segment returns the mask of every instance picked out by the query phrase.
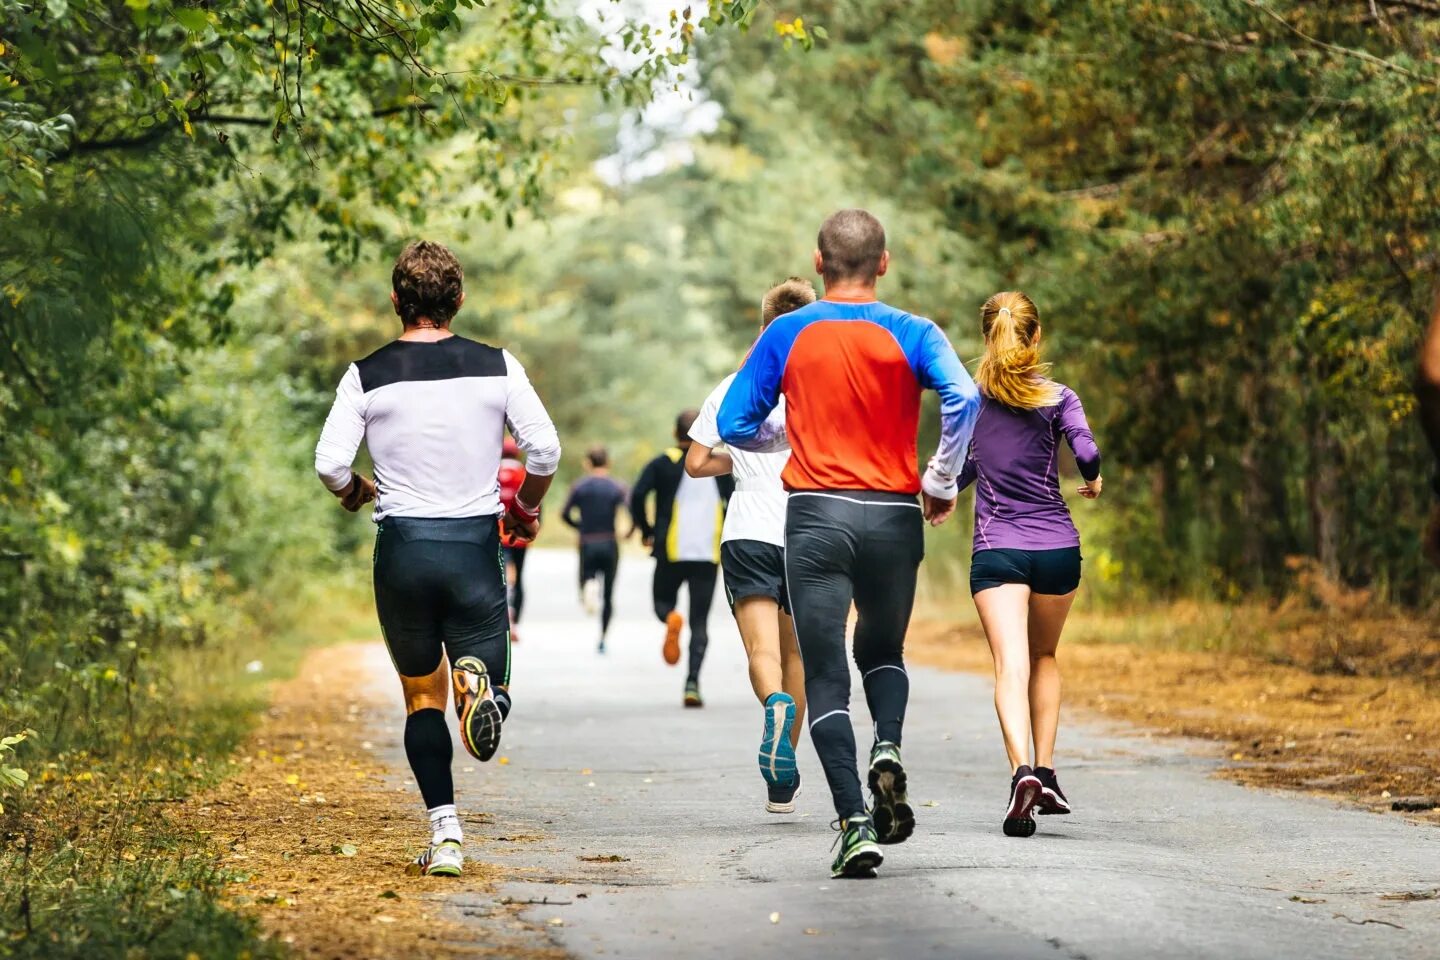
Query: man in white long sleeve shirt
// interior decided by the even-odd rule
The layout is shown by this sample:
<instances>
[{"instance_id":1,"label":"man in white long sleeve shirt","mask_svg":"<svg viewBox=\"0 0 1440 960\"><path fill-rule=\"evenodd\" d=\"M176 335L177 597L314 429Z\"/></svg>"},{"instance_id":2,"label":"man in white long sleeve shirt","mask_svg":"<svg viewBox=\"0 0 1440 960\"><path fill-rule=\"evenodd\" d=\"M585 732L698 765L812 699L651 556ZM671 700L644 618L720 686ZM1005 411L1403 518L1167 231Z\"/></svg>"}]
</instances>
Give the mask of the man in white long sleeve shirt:
<instances>
[{"instance_id":1,"label":"man in white long sleeve shirt","mask_svg":"<svg viewBox=\"0 0 1440 960\"><path fill-rule=\"evenodd\" d=\"M455 808L450 766L453 749L443 712L452 685L464 747L481 762L494 756L509 708L510 635L499 525L521 539L534 538L541 503L562 455L554 425L519 362L508 351L452 334L448 326L464 301L462 268L451 252L439 244L420 240L405 249L394 266L392 302L405 327L401 337L346 368L316 450L316 469L323 483L352 512L373 498L378 529L373 568L377 611L388 650L401 680L407 711L405 749L429 814L432 843L413 865L423 874L455 876L461 872L463 835ZM501 506L498 475L506 426L527 456L527 477L508 511ZM363 440L376 470L373 482L354 473L351 465Z\"/></svg>"}]
</instances>

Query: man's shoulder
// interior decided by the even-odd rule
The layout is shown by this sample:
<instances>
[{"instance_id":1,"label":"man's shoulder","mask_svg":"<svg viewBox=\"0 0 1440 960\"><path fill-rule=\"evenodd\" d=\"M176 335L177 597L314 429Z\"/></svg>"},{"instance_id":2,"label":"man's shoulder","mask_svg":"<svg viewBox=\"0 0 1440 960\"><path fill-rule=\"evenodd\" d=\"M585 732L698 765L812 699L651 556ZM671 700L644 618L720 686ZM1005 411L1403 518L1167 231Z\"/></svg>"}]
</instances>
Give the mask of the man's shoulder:
<instances>
[{"instance_id":1,"label":"man's shoulder","mask_svg":"<svg viewBox=\"0 0 1440 960\"><path fill-rule=\"evenodd\" d=\"M456 335L435 343L394 340L355 363L365 393L393 383L408 381L425 381L472 377L504 377L508 371L504 350L497 347Z\"/></svg>"}]
</instances>

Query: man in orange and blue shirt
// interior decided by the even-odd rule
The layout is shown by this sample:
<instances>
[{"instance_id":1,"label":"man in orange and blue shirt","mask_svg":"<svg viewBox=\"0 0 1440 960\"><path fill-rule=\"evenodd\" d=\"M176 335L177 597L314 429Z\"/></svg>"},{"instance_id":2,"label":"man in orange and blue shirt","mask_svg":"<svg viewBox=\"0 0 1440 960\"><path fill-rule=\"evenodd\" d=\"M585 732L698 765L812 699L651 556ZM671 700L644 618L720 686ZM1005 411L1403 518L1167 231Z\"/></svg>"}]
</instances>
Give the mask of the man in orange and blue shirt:
<instances>
[{"instance_id":1,"label":"man in orange and blue shirt","mask_svg":"<svg viewBox=\"0 0 1440 960\"><path fill-rule=\"evenodd\" d=\"M942 331L933 323L877 301L875 287L890 265L882 224L864 210L843 210L828 218L820 229L814 265L824 279L825 297L774 321L758 339L722 403L717 423L724 442L743 450L791 449L791 458L781 477L789 493L786 527L786 572L791 606L805 667L812 742L825 770L844 836L831 870L835 876L871 876L884 858L877 844L903 842L915 829L899 750L909 687L902 647L912 609L925 521L937 526L953 514L959 474L978 413L981 396ZM867 812L860 789L854 733L849 716L850 680L845 651L846 622L852 599L858 613L853 653L862 676L875 734L868 775L873 804ZM934 389L941 398L941 440L922 478L917 467L917 431L922 390ZM784 422L767 418L783 394L787 408Z\"/></svg>"}]
</instances>

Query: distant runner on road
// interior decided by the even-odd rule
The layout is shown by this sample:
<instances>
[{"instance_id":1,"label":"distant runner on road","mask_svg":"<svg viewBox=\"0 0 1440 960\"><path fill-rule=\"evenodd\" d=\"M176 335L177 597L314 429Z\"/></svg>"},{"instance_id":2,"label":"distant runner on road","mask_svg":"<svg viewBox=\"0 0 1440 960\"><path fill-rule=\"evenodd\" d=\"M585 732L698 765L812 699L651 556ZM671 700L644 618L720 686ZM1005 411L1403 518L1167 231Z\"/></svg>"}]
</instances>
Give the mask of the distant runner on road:
<instances>
[{"instance_id":1,"label":"distant runner on road","mask_svg":"<svg viewBox=\"0 0 1440 960\"><path fill-rule=\"evenodd\" d=\"M721 439L738 450L767 451L788 443L793 453L781 476L789 494L785 551L789 598L804 662L812 741L824 767L842 832L831 872L837 876L871 876L884 858L877 843L902 843L915 829L899 747L909 688L902 651L924 549L923 520L939 525L953 513L957 479L979 405L979 394L942 331L932 322L878 302L875 287L890 265L884 230L877 218L862 210L843 210L826 219L819 232L814 266L824 279L825 298L776 320L762 333L723 401L718 420ZM847 620L852 600L859 615L854 634L854 659L861 672L874 729L868 776L873 805L866 810L857 769L856 745L849 712L850 676L846 653ZM941 439L922 481L917 468L917 432L922 389L934 389L941 398ZM767 419L784 396L786 405L783 431Z\"/></svg>"},{"instance_id":2,"label":"distant runner on road","mask_svg":"<svg viewBox=\"0 0 1440 960\"><path fill-rule=\"evenodd\" d=\"M613 589L619 561L619 553L615 524L616 512L628 501L625 487L609 475L609 452L602 446L593 446L585 455L587 475L572 487L561 514L562 520L579 533L579 581L584 608L591 616L599 611L601 624L598 652L603 654L606 649L606 637L613 613Z\"/></svg>"},{"instance_id":3,"label":"distant runner on road","mask_svg":"<svg viewBox=\"0 0 1440 960\"><path fill-rule=\"evenodd\" d=\"M351 512L377 498L374 585L378 617L406 701L405 750L430 818L430 846L412 865L421 874L452 876L461 874L463 833L455 807L451 765L453 746L443 712L452 684L463 745L478 761L494 756L509 709L509 612L500 543L501 526L522 540L534 538L541 505L562 454L555 427L518 361L505 350L452 334L448 326L464 301L462 266L441 244L421 240L406 247L393 268L391 301L404 326L401 337L347 368L316 448L315 465L322 482ZM528 458L526 477L508 508L502 508L498 480L506 425ZM351 466L363 440L375 466L375 481L356 475Z\"/></svg>"},{"instance_id":4,"label":"distant runner on road","mask_svg":"<svg viewBox=\"0 0 1440 960\"><path fill-rule=\"evenodd\" d=\"M746 650L752 687L766 714L758 759L767 787L767 810L774 813L793 813L801 783L794 753L800 739L805 708L804 671L785 588L784 536L787 499L780 475L789 459L788 449L770 453L714 450L721 443L716 422L720 406L736 376L725 378L708 397L689 433L693 442L686 457L686 471L691 477L733 475L736 486L723 527L721 561L727 594ZM793 277L767 291L761 304L761 331L779 317L814 302L817 293L808 281ZM770 418L783 426L783 399Z\"/></svg>"},{"instance_id":5,"label":"distant runner on road","mask_svg":"<svg viewBox=\"0 0 1440 960\"><path fill-rule=\"evenodd\" d=\"M688 589L690 618L689 660L683 698L685 707L703 707L699 686L699 675L708 644L708 617L716 584L724 508L734 484L728 477L696 479L685 474L684 460L691 441L688 433L699 412L691 409L678 415L675 426L675 444L646 465L631 492L630 509L633 522L656 561L652 590L655 614L667 626L662 652L667 664L680 662L680 640L685 620L677 608L679 590L683 584ZM654 496L654 521L650 520L648 502Z\"/></svg>"},{"instance_id":6,"label":"distant runner on road","mask_svg":"<svg viewBox=\"0 0 1440 960\"><path fill-rule=\"evenodd\" d=\"M1072 810L1057 781L1053 758L1060 707L1060 677L1055 653L1081 577L1080 538L1060 490L1057 452L1062 442L1069 444L1085 482L1077 491L1089 500L1101 496L1100 455L1076 392L1048 378L1048 365L1040 361L1041 328L1036 304L1021 291L995 293L981 308L981 327L986 347L976 377L983 399L968 457L959 480L960 489L976 484L975 529L970 579L972 595L993 655L996 680L995 703L1012 774L1002 829L1007 836L1028 837L1037 829L1031 813L1068 814Z\"/></svg>"}]
</instances>

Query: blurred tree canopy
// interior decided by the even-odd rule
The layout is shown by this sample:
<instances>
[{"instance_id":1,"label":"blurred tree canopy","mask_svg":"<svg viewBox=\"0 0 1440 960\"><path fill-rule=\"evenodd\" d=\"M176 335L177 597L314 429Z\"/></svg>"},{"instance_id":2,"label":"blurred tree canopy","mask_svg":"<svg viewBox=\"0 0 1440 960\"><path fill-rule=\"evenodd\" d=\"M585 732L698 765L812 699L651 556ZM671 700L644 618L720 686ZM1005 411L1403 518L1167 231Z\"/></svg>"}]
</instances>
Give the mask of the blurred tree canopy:
<instances>
[{"instance_id":1,"label":"blurred tree canopy","mask_svg":"<svg viewBox=\"0 0 1440 960\"><path fill-rule=\"evenodd\" d=\"M58 725L78 695L103 714L103 703L165 692L147 683L151 655L177 645L204 643L239 597L257 597L252 613L285 601L355 533L333 511L318 508L308 458L336 356L357 339L332 322L316 330L299 327L305 287L275 281L293 275L309 283L409 234L434 215L504 229L543 208L575 134L565 110L642 107L658 88L681 81L697 30L750 23L757 1L695 5L656 26L617 3L480 2L476 0L196 0L0 0L0 730L33 726L46 749L117 742L113 724Z\"/></svg>"}]
</instances>

